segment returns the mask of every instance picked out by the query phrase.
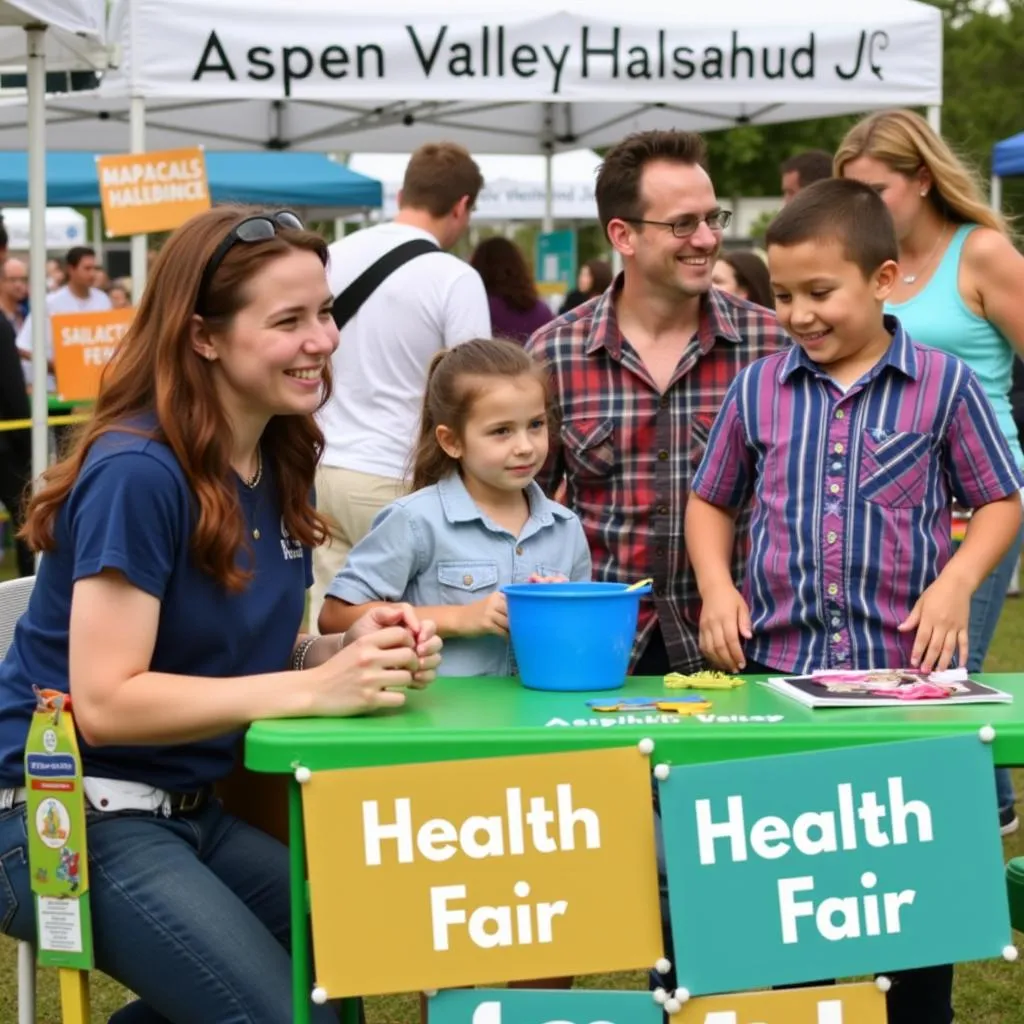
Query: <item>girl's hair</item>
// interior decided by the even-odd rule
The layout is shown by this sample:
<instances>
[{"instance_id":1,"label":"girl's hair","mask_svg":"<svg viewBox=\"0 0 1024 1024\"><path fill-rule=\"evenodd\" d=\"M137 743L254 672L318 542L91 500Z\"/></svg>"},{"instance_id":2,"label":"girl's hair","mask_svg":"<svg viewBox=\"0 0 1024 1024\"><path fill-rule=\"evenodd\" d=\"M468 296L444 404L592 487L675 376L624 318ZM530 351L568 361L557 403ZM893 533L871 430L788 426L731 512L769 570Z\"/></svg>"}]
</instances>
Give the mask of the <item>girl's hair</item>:
<instances>
[{"instance_id":1,"label":"girl's hair","mask_svg":"<svg viewBox=\"0 0 1024 1024\"><path fill-rule=\"evenodd\" d=\"M592 298L604 293L612 283L613 273L611 263L603 259L593 259L588 261L583 265L591 272L592 284L587 297Z\"/></svg>"},{"instance_id":2,"label":"girl's hair","mask_svg":"<svg viewBox=\"0 0 1024 1024\"><path fill-rule=\"evenodd\" d=\"M834 173L842 178L845 165L862 156L867 156L882 162L894 172L911 177L924 167L930 174L934 185L928 192L929 200L944 218L954 223L978 224L1008 235L1006 220L987 204L977 173L955 154L947 142L931 128L921 116L909 110L897 110L874 114L862 120L847 133L834 156Z\"/></svg>"},{"instance_id":3,"label":"girl's hair","mask_svg":"<svg viewBox=\"0 0 1024 1024\"><path fill-rule=\"evenodd\" d=\"M770 275L764 260L753 250L732 250L722 252L718 258L729 265L732 269L738 285L747 293L748 301L774 311L775 306L774 297L770 282Z\"/></svg>"},{"instance_id":4,"label":"girl's hair","mask_svg":"<svg viewBox=\"0 0 1024 1024\"><path fill-rule=\"evenodd\" d=\"M431 361L427 380L418 439L413 453L410 476L412 489L417 490L435 484L458 469L459 463L442 449L436 437L437 426L445 425L460 438L477 399L486 391L489 380L511 380L527 376L536 380L543 390L546 410L550 421L551 409L547 372L519 345L505 340L477 339L437 353Z\"/></svg>"},{"instance_id":5,"label":"girl's hair","mask_svg":"<svg viewBox=\"0 0 1024 1024\"><path fill-rule=\"evenodd\" d=\"M481 276L486 292L501 297L514 310L525 312L533 308L540 299L528 264L517 246L509 240L500 236L493 236L482 241L477 245L470 259L470 264Z\"/></svg>"},{"instance_id":6,"label":"girl's hair","mask_svg":"<svg viewBox=\"0 0 1024 1024\"><path fill-rule=\"evenodd\" d=\"M149 436L169 446L180 464L194 497L195 520L191 549L197 565L231 591L242 591L252 575L237 566L235 557L248 542L236 486L229 462L231 435L230 423L218 400L210 364L193 350L192 330L201 278L218 245L245 219L262 211L224 205L195 216L174 232L154 262L150 280L130 326L103 374L93 415L63 459L47 472L41 489L30 502L21 535L36 552L55 548L55 518L76 482L93 442L111 431ZM325 441L313 416L273 416L260 440L264 458L272 470L282 510L284 529L302 544L314 546L325 540L329 523L310 502L316 465ZM278 228L273 238L249 243L237 241L224 256L206 291L203 321L210 332L224 333L237 313L251 301L249 282L270 263L294 251L313 252L326 268L328 250L323 240L313 232ZM330 395L329 361L325 373L322 405ZM138 425L146 415L155 415L155 430Z\"/></svg>"}]
</instances>

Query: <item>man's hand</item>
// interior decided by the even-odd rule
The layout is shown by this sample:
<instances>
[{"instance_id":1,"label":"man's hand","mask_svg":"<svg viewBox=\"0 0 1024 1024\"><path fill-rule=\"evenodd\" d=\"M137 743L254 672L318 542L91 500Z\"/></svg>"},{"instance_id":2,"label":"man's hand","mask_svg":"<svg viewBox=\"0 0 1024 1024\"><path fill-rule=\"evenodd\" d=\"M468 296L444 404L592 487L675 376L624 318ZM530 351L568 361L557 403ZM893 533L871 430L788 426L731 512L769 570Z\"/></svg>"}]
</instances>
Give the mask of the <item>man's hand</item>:
<instances>
[{"instance_id":1,"label":"man's hand","mask_svg":"<svg viewBox=\"0 0 1024 1024\"><path fill-rule=\"evenodd\" d=\"M971 591L953 578L941 576L923 592L908 617L898 628L901 633L917 629L910 666L923 672L940 671L949 667L956 652L960 666L966 666L968 654L968 629Z\"/></svg>"},{"instance_id":2,"label":"man's hand","mask_svg":"<svg viewBox=\"0 0 1024 1024\"><path fill-rule=\"evenodd\" d=\"M742 596L733 583L721 583L704 596L699 628L699 640L701 650L711 663L720 669L733 673L741 671L746 665L740 638L749 639L753 636L749 610Z\"/></svg>"}]
</instances>

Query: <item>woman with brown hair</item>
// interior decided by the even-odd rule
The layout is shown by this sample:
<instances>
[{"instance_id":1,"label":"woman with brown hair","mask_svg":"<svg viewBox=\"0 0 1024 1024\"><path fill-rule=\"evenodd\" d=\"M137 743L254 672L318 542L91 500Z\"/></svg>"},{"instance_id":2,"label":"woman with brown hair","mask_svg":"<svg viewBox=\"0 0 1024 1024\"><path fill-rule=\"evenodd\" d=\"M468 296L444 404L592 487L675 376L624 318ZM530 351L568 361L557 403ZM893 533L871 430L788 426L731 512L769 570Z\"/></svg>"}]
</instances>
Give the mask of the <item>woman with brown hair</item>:
<instances>
[{"instance_id":1,"label":"woman with brown hair","mask_svg":"<svg viewBox=\"0 0 1024 1024\"><path fill-rule=\"evenodd\" d=\"M567 295L559 311L559 316L604 293L611 285L614 276L611 264L608 260L600 259L593 259L584 263L579 269L577 277L577 288Z\"/></svg>"},{"instance_id":2,"label":"woman with brown hair","mask_svg":"<svg viewBox=\"0 0 1024 1024\"><path fill-rule=\"evenodd\" d=\"M228 814L212 796L212 785L231 771L243 730L255 718L354 714L403 704L402 688L428 683L439 660L434 628L402 605L373 610L340 638L299 635L311 573L310 548L324 539L328 526L311 501L314 470L324 440L312 416L330 391L330 358L338 340L325 273L326 245L288 212L260 214L220 207L189 220L163 247L131 328L104 375L94 417L31 502L23 534L42 555L33 596L0 671L0 931L31 942L36 928L25 851L24 752L35 686L71 693L83 760L96 965L140 997L111 1018L117 1024L198 1024L234 1020L276 1024L292 1016L287 849ZM318 1024L335 1019L329 1007L312 1008Z\"/></svg>"},{"instance_id":3,"label":"woman with brown hair","mask_svg":"<svg viewBox=\"0 0 1024 1024\"><path fill-rule=\"evenodd\" d=\"M540 298L527 263L516 244L503 237L495 236L484 240L477 245L470 259L471 266L480 274L488 298L493 336L525 343L532 333L553 319L554 313Z\"/></svg>"}]
</instances>

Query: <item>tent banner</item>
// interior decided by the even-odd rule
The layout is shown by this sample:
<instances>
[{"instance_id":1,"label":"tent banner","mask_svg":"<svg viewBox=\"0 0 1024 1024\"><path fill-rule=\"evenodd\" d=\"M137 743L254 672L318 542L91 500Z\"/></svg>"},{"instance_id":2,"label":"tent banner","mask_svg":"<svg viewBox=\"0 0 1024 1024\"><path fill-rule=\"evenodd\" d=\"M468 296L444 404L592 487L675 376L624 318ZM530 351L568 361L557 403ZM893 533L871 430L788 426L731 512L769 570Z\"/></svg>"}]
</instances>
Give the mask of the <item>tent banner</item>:
<instances>
[{"instance_id":1,"label":"tent banner","mask_svg":"<svg viewBox=\"0 0 1024 1024\"><path fill-rule=\"evenodd\" d=\"M96 157L96 161L104 220L108 237L173 230L195 215L209 209L211 205L204 154L200 146L183 149Z\"/></svg>"},{"instance_id":2,"label":"tent banner","mask_svg":"<svg viewBox=\"0 0 1024 1024\"><path fill-rule=\"evenodd\" d=\"M516 6L516 14L412 13L406 4L372 13L315 2L301 20L288 5L258 3L240 19L237 0L217 0L199 5L181 0L140 0L129 15L135 19L131 78L142 95L229 99L296 98L331 102L484 99L682 103L796 102L813 96L816 102L925 104L941 102L941 13L923 4L876 4L837 12L832 5L802 5L799 14L766 8L760 18L751 18L752 5L731 0L700 16L673 17L673 6L640 2L641 11L556 12L534 0Z\"/></svg>"}]
</instances>

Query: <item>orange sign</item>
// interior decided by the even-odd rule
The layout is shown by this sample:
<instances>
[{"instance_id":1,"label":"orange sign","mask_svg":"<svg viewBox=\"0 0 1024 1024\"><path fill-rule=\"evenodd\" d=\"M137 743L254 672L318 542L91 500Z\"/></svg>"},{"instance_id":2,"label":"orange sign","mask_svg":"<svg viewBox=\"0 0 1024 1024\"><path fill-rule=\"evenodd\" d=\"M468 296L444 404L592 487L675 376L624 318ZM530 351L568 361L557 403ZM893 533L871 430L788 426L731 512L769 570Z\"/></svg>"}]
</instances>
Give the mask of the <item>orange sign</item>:
<instances>
[{"instance_id":1,"label":"orange sign","mask_svg":"<svg viewBox=\"0 0 1024 1024\"><path fill-rule=\"evenodd\" d=\"M333 998L649 967L662 956L649 761L632 746L618 749L318 772L302 787L317 985Z\"/></svg>"},{"instance_id":2,"label":"orange sign","mask_svg":"<svg viewBox=\"0 0 1024 1024\"><path fill-rule=\"evenodd\" d=\"M52 315L50 319L53 341L54 363L58 394L63 401L94 400L98 394L101 375L134 316L134 308L124 308L104 311Z\"/></svg>"},{"instance_id":3,"label":"orange sign","mask_svg":"<svg viewBox=\"0 0 1024 1024\"><path fill-rule=\"evenodd\" d=\"M191 217L211 207L203 149L197 147L181 149L96 157L104 221L108 237L173 230Z\"/></svg>"},{"instance_id":4,"label":"orange sign","mask_svg":"<svg viewBox=\"0 0 1024 1024\"><path fill-rule=\"evenodd\" d=\"M887 1024L885 997L873 982L788 990L766 991L698 998L684 1004L681 1013L671 1016L672 1024Z\"/></svg>"}]
</instances>

